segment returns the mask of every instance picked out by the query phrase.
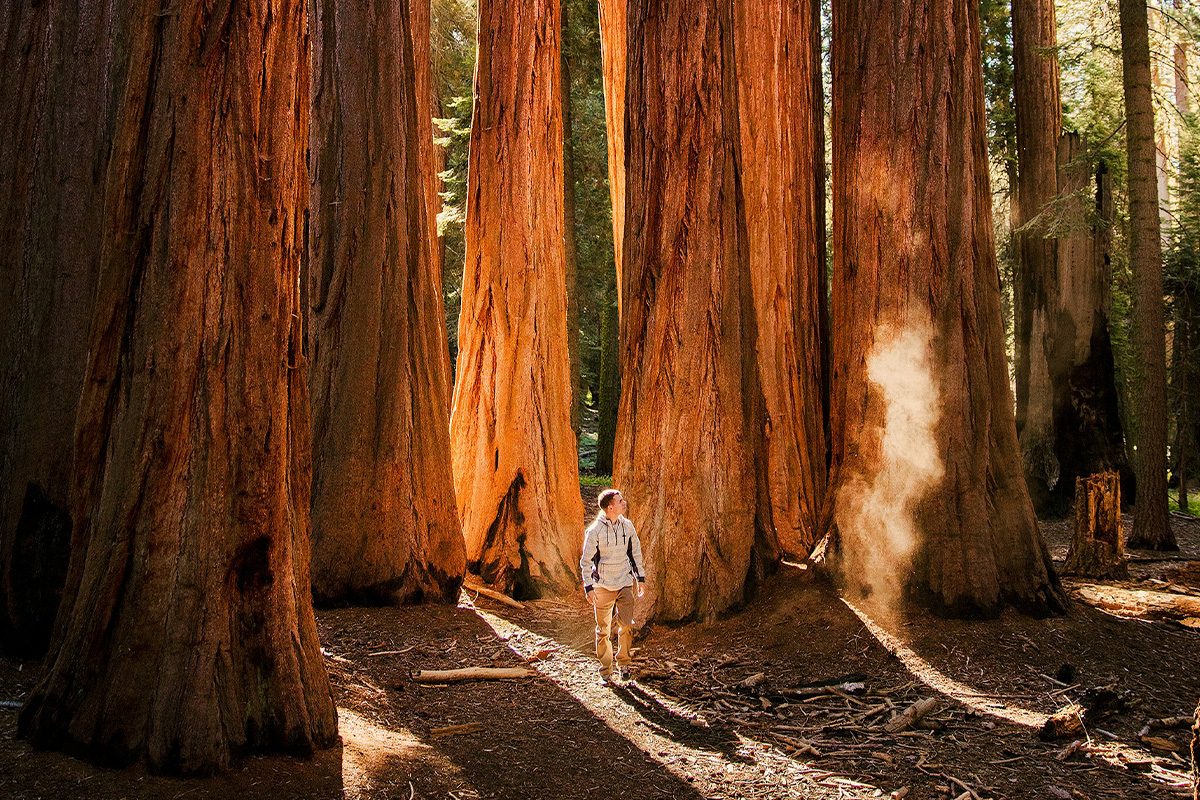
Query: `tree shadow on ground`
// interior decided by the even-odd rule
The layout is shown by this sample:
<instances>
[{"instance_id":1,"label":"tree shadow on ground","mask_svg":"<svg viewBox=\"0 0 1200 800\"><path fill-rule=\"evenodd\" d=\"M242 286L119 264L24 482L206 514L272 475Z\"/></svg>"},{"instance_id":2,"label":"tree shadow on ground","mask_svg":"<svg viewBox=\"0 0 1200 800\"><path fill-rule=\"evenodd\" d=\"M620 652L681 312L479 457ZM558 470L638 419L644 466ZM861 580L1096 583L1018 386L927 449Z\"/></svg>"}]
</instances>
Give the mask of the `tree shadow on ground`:
<instances>
[{"instance_id":1,"label":"tree shadow on ground","mask_svg":"<svg viewBox=\"0 0 1200 800\"><path fill-rule=\"evenodd\" d=\"M339 705L378 728L409 737L419 743L420 762L377 761L352 780L347 772L348 796L353 787L371 788L371 797L410 796L408 783L388 783L397 775L412 782L413 797L445 797L450 791L463 798L585 798L601 792L613 797L698 798L702 796L690 783L613 729L581 700L548 679L426 685L411 678L418 670L490 665L513 666L524 662L478 614L465 608L428 607L391 609L344 609L318 615L327 653L337 668L330 671ZM614 694L590 681L588 688L616 703ZM443 734L441 729L472 725L466 731Z\"/></svg>"},{"instance_id":2,"label":"tree shadow on ground","mask_svg":"<svg viewBox=\"0 0 1200 800\"><path fill-rule=\"evenodd\" d=\"M697 725L695 717L683 714L666 706L661 700L633 682L613 687L613 693L638 712L649 728L665 738L698 749L718 753L729 762L747 764L754 763L752 759L739 752L736 740L731 740L728 733L705 725Z\"/></svg>"}]
</instances>

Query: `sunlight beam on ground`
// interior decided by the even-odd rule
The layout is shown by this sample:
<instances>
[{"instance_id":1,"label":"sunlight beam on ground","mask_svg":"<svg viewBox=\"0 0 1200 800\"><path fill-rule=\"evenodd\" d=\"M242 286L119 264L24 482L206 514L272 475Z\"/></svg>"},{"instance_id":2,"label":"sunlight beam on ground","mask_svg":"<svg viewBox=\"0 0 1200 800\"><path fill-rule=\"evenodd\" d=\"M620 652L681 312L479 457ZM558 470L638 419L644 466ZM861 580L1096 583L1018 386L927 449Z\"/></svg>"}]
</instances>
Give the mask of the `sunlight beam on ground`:
<instances>
[{"instance_id":1,"label":"sunlight beam on ground","mask_svg":"<svg viewBox=\"0 0 1200 800\"><path fill-rule=\"evenodd\" d=\"M735 738L725 742L726 752L690 746L671 736L670 731L642 714L614 690L599 686L595 661L549 639L477 607L464 595L459 605L474 610L516 654L527 660L543 650L557 649L550 657L529 664L613 730L707 798L738 798L760 793L764 779L774 781L783 796L802 796L806 798L876 798L885 793L876 786L805 765L768 744L734 733ZM700 713L648 686L636 684L636 693L647 697L680 724L706 729L708 725Z\"/></svg>"},{"instance_id":2,"label":"sunlight beam on ground","mask_svg":"<svg viewBox=\"0 0 1200 800\"><path fill-rule=\"evenodd\" d=\"M870 633L903 663L913 676L936 691L980 713L1002 718L1019 725L1040 729L1048 718L1047 714L1008 704L988 693L981 692L944 674L887 631L864 611L842 597L843 603L855 614ZM1145 750L1119 741L1099 740L1085 731L1088 752L1119 768L1127 768L1130 763L1148 763L1153 759ZM1175 788L1186 787L1188 777L1184 773L1167 769L1154 763L1145 774L1147 781Z\"/></svg>"},{"instance_id":3,"label":"sunlight beam on ground","mask_svg":"<svg viewBox=\"0 0 1200 800\"><path fill-rule=\"evenodd\" d=\"M863 610L842 597L842 602L857 616L864 626L884 647L901 661L913 676L936 691L980 713L1002 718L1013 723L1038 729L1047 721L1048 715L1007 703L1001 699L955 680L939 670L886 630Z\"/></svg>"},{"instance_id":4,"label":"sunlight beam on ground","mask_svg":"<svg viewBox=\"0 0 1200 800\"><path fill-rule=\"evenodd\" d=\"M338 707L338 726L343 745L342 758L342 778L345 796L349 800L376 796L381 788L398 788L378 785L380 775L385 774L388 761L399 761L414 765L418 762L438 762L440 771L461 774L461 770L431 746L405 730L393 730L375 723L346 707Z\"/></svg>"}]
</instances>

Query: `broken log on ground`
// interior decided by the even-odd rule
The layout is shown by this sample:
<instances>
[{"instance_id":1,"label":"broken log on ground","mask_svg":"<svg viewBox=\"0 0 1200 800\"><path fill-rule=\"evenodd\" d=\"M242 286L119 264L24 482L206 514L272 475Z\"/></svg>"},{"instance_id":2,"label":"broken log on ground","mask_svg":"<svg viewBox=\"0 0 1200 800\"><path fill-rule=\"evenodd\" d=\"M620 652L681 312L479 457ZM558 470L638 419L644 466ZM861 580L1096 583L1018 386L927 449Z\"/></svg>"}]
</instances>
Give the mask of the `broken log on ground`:
<instances>
[{"instance_id":1,"label":"broken log on ground","mask_svg":"<svg viewBox=\"0 0 1200 800\"><path fill-rule=\"evenodd\" d=\"M479 722L468 723L431 729L430 735L434 737L438 737L477 732L484 729L484 724Z\"/></svg>"},{"instance_id":2,"label":"broken log on ground","mask_svg":"<svg viewBox=\"0 0 1200 800\"><path fill-rule=\"evenodd\" d=\"M939 702L934 698L924 698L917 701L901 712L884 725L884 730L890 733L898 733L914 726L926 716L937 708Z\"/></svg>"},{"instance_id":3,"label":"broken log on ground","mask_svg":"<svg viewBox=\"0 0 1200 800\"><path fill-rule=\"evenodd\" d=\"M445 683L484 680L493 680L516 679L532 677L538 673L523 667L504 668L484 667L470 667L446 670L420 670L414 676L414 680L421 683Z\"/></svg>"},{"instance_id":4,"label":"broken log on ground","mask_svg":"<svg viewBox=\"0 0 1200 800\"><path fill-rule=\"evenodd\" d=\"M514 608L524 610L526 607L524 603L517 601L502 593L488 588L471 583L463 582L464 589L484 596L496 601Z\"/></svg>"}]
</instances>

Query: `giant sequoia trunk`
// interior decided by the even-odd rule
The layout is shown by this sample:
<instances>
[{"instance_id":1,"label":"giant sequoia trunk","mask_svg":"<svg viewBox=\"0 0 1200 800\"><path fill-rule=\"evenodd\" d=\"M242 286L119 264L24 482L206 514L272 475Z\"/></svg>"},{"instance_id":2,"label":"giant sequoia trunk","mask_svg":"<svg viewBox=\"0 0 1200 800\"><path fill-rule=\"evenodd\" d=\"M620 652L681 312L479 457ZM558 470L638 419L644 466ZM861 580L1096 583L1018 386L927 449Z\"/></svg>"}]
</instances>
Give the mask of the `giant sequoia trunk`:
<instances>
[{"instance_id":1,"label":"giant sequoia trunk","mask_svg":"<svg viewBox=\"0 0 1200 800\"><path fill-rule=\"evenodd\" d=\"M624 247L626 174L626 149L625 144L626 126L625 109L627 46L627 0L599 0L599 19L607 132L609 185L611 200L619 316Z\"/></svg>"},{"instance_id":2,"label":"giant sequoia trunk","mask_svg":"<svg viewBox=\"0 0 1200 800\"><path fill-rule=\"evenodd\" d=\"M69 489L75 415L86 357L87 335L98 265L106 118L102 93L109 14L107 0L57 0L53 2L7 2L0 5L0 66L6 86L0 95L0 209L0 645L17 656L38 656L46 647L65 577L70 539Z\"/></svg>"},{"instance_id":3,"label":"giant sequoia trunk","mask_svg":"<svg viewBox=\"0 0 1200 800\"><path fill-rule=\"evenodd\" d=\"M1112 220L1106 173L1101 170L1097 187L1083 146L1076 135L1062 135L1054 4L1048 0L1013 3L1013 45L1018 154L1017 208L1018 254L1015 280L1017 315L1017 426L1027 483L1037 512L1061 516L1071 508L1076 478L1113 469L1121 474L1127 495L1132 495L1132 475L1127 465L1116 397L1113 359L1107 319L1111 273L1107 251L1109 236L1105 222L1090 231L1091 219ZM1095 198L1095 208L1084 208L1082 194Z\"/></svg>"},{"instance_id":4,"label":"giant sequoia trunk","mask_svg":"<svg viewBox=\"0 0 1200 800\"><path fill-rule=\"evenodd\" d=\"M637 0L629 3L627 183L621 331L622 394L616 442L614 482L629 498L632 520L642 535L651 601L649 614L668 620L711 616L743 600L756 534L769 509L756 484L763 400L757 379L753 301L738 164L738 90L734 60L732 4L718 0L685 4Z\"/></svg>"},{"instance_id":5,"label":"giant sequoia trunk","mask_svg":"<svg viewBox=\"0 0 1200 800\"><path fill-rule=\"evenodd\" d=\"M1130 265L1134 275L1135 326L1138 368L1138 434L1136 464L1137 490L1133 532L1128 544L1129 548L1178 549L1169 522L1167 503L1167 421L1164 316L1160 226L1156 177L1156 153L1146 0L1120 0L1120 9L1129 191Z\"/></svg>"},{"instance_id":6,"label":"giant sequoia trunk","mask_svg":"<svg viewBox=\"0 0 1200 800\"><path fill-rule=\"evenodd\" d=\"M736 40L742 179L751 283L757 322L757 362L766 410L765 475L770 502L770 521L775 535L767 548L795 556L806 556L815 542L825 485L826 449L823 402L825 337L824 147L820 49L819 2L794 3L781 0L748 0L737 4Z\"/></svg>"},{"instance_id":7,"label":"giant sequoia trunk","mask_svg":"<svg viewBox=\"0 0 1200 800\"><path fill-rule=\"evenodd\" d=\"M566 591L576 587L581 514L576 445L570 425L571 382L567 343L566 291L563 242L563 180L559 34L560 17L558 0L515 3L481 0L467 199L466 254L451 427L455 484L470 568L491 584L524 597Z\"/></svg>"},{"instance_id":8,"label":"giant sequoia trunk","mask_svg":"<svg viewBox=\"0 0 1200 800\"><path fill-rule=\"evenodd\" d=\"M847 579L884 595L905 589L935 610L963 616L995 615L1007 602L1034 613L1060 608L1059 590L1022 475L1006 361L993 237L980 60L978 6L971 0L932 0L920 12L880 0L835 0L833 57L834 215L832 417L836 518Z\"/></svg>"},{"instance_id":9,"label":"giant sequoia trunk","mask_svg":"<svg viewBox=\"0 0 1200 800\"><path fill-rule=\"evenodd\" d=\"M448 389L441 359L446 349L443 315L427 222L411 38L405 1L386 0L371 7L346 0L320 0L312 20L314 89L312 99L310 238L310 330L313 454L312 515L313 542L312 585L319 603L396 603L437 599L455 601L464 570L463 545L454 502L448 431Z\"/></svg>"},{"instance_id":10,"label":"giant sequoia trunk","mask_svg":"<svg viewBox=\"0 0 1200 800\"><path fill-rule=\"evenodd\" d=\"M135 0L114 6L113 63L126 68L110 89L116 110L111 162L108 168L100 275L77 429L72 508L75 515L71 567L57 634L60 646L20 714L20 732L39 745L64 749L105 763L126 765L143 757L154 771L202 773L227 767L240 752L267 748L303 752L335 742L336 718L309 599L307 371L300 340L298 282L306 191L304 157L308 128L308 83L304 3L232 6L180 1L164 16L159 0Z\"/></svg>"}]
</instances>

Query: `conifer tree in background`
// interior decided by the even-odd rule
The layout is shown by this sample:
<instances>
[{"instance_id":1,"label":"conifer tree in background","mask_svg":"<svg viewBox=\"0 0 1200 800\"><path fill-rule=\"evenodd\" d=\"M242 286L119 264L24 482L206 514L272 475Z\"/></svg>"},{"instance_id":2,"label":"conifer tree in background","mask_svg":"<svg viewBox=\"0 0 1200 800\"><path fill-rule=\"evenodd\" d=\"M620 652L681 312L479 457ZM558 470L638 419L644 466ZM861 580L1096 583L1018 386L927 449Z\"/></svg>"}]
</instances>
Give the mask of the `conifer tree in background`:
<instances>
[{"instance_id":1,"label":"conifer tree in background","mask_svg":"<svg viewBox=\"0 0 1200 800\"><path fill-rule=\"evenodd\" d=\"M1128 162L1129 224L1129 256L1135 284L1134 316L1138 361L1138 427L1136 459L1137 499L1129 547L1162 550L1178 549L1170 527L1167 503L1167 429L1166 366L1161 243L1156 166L1156 152L1148 24L1146 0L1120 0L1120 16Z\"/></svg>"},{"instance_id":2,"label":"conifer tree in background","mask_svg":"<svg viewBox=\"0 0 1200 800\"><path fill-rule=\"evenodd\" d=\"M5 84L0 99L0 213L0 648L19 657L36 657L46 650L65 578L72 524L69 498L75 417L87 354L88 334L99 261L108 114L104 96L105 48L110 20L108 3L82 0L49 3L16 0L0 4L0 64Z\"/></svg>"},{"instance_id":3,"label":"conifer tree in background","mask_svg":"<svg viewBox=\"0 0 1200 800\"><path fill-rule=\"evenodd\" d=\"M1072 507L1076 478L1111 469L1122 474L1124 497L1133 498L1132 474L1127 465L1117 399L1109 324L1111 271L1108 247L1111 197L1105 171L1095 167L1078 135L1063 135L1055 9L1052 0L1029 0L1012 5L1012 24L1017 150L1016 197L1017 257L1015 265L1017 427L1030 495L1039 514L1063 515Z\"/></svg>"}]
</instances>

